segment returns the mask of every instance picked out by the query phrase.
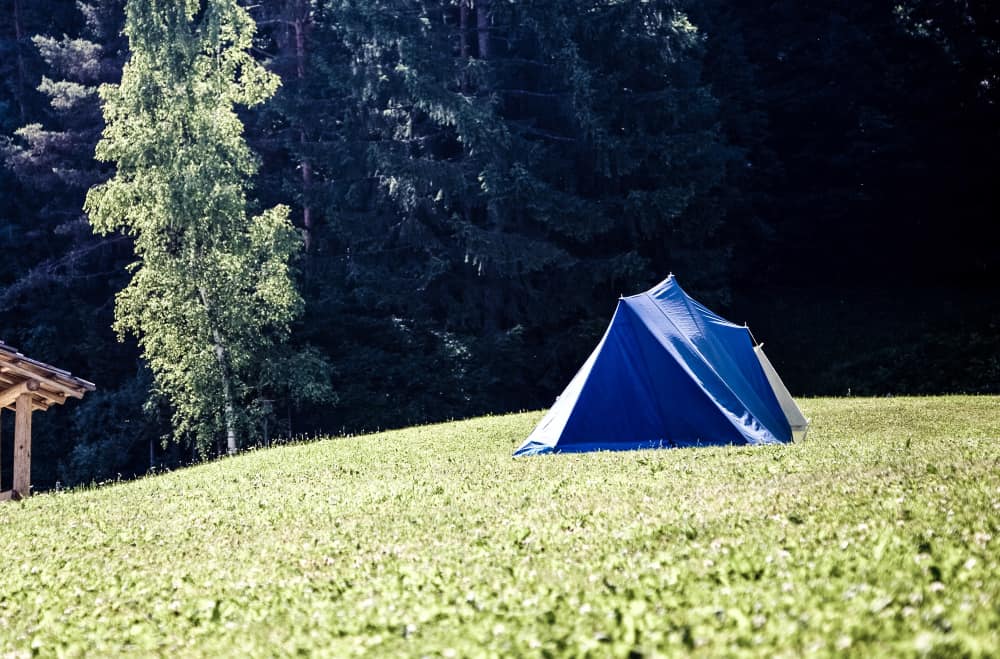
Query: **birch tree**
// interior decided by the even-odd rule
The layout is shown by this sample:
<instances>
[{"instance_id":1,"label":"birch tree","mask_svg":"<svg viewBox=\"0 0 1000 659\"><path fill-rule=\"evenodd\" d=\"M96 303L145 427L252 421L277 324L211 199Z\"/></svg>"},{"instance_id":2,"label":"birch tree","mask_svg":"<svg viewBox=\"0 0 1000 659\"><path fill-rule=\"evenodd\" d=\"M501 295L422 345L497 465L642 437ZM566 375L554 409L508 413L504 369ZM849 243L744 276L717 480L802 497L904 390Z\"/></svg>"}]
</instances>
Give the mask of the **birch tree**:
<instances>
[{"instance_id":1,"label":"birch tree","mask_svg":"<svg viewBox=\"0 0 1000 659\"><path fill-rule=\"evenodd\" d=\"M107 127L97 148L97 159L117 164L116 176L90 190L85 207L95 231L104 234L119 230L134 237L136 260L131 266L132 280L116 299L116 331L135 334L154 374L156 390L172 403L175 439L194 440L201 453L209 453L222 434L229 454L238 450L240 429L254 394L250 385L272 346L284 339L301 303L290 274L290 261L301 243L282 205L251 217L247 213L249 185L258 163L246 144L236 107L260 104L275 93L279 79L266 71L248 54L255 27L248 13L234 0L128 0L124 31L132 51L120 84L100 88Z\"/></svg>"}]
</instances>

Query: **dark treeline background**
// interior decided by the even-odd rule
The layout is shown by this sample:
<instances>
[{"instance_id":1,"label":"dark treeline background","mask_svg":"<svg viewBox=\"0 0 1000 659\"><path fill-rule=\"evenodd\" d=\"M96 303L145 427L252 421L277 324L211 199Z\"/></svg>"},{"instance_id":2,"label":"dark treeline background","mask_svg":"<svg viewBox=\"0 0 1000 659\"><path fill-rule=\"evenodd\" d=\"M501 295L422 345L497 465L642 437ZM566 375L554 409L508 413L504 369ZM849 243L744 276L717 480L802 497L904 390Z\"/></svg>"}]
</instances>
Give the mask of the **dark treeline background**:
<instances>
[{"instance_id":1,"label":"dark treeline background","mask_svg":"<svg viewBox=\"0 0 1000 659\"><path fill-rule=\"evenodd\" d=\"M328 380L335 395L317 403L276 388L250 444L290 435L351 432L485 413L546 407L604 330L618 295L638 292L674 271L688 291L735 321L748 321L796 395L996 392L1000 387L1000 319L997 212L1000 193L1000 6L991 2L904 0L892 3L585 0L257 0L250 9L259 26L254 54L284 81L274 100L244 115L248 140L262 160L256 191L259 207L288 203L305 240L297 277L307 305L292 340L326 359L307 380ZM117 80L129 51L122 29L124 0L0 0L0 339L97 383L100 391L66 411L36 416L35 480L40 487L128 476L190 460L190 447L162 444L169 412L149 396L151 380L132 339L119 344L111 331L114 295L125 285L132 252L127 237L95 237L81 209L86 190L113 173L92 158L103 124L96 86Z\"/></svg>"}]
</instances>

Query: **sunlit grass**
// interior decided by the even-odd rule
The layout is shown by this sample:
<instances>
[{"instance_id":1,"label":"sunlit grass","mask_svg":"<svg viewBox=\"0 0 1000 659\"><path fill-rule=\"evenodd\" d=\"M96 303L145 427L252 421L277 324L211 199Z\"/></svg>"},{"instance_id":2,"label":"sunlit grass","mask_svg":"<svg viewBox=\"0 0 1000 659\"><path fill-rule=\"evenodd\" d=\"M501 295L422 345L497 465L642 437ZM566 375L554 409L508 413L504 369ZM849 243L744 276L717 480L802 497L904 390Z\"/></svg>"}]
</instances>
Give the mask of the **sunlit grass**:
<instances>
[{"instance_id":1,"label":"sunlit grass","mask_svg":"<svg viewBox=\"0 0 1000 659\"><path fill-rule=\"evenodd\" d=\"M852 650L868 654L996 654L1000 642L1000 397L801 400L813 425L807 440L797 445L755 448L715 448L511 458L511 452L541 416L537 413L478 419L261 451L132 483L76 492L40 495L22 503L0 505L0 653L95 656L126 652L169 655L384 654L504 655L669 653L781 655Z\"/></svg>"}]
</instances>

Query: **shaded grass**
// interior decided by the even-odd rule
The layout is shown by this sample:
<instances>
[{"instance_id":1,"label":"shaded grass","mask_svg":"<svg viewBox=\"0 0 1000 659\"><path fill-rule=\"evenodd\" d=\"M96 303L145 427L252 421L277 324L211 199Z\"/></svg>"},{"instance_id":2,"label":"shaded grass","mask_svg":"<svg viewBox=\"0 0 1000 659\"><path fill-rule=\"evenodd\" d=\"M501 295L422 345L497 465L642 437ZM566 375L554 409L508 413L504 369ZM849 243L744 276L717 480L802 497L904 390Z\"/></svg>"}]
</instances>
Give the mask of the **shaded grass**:
<instances>
[{"instance_id":1,"label":"shaded grass","mask_svg":"<svg viewBox=\"0 0 1000 659\"><path fill-rule=\"evenodd\" d=\"M174 655L374 654L383 655L701 654L798 655L805 653L988 655L1000 650L1000 399L995 396L880 399L814 399L801 402L813 425L807 440L797 445L753 448L716 448L548 456L513 460L509 454L538 420L539 413L491 417L268 450L118 486L37 496L24 503L0 506L0 654L86 655L129 653Z\"/></svg>"}]
</instances>

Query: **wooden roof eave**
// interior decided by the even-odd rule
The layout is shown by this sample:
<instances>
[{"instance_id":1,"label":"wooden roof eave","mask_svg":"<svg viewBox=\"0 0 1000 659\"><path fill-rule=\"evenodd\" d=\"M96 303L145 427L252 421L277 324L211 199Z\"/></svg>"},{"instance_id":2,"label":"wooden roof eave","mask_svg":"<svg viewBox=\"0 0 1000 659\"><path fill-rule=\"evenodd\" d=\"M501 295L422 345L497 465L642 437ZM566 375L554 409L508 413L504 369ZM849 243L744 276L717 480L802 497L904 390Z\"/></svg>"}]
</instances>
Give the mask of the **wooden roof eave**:
<instances>
[{"instance_id":1,"label":"wooden roof eave","mask_svg":"<svg viewBox=\"0 0 1000 659\"><path fill-rule=\"evenodd\" d=\"M94 384L73 376L69 372L29 358L0 340L0 410L11 409L15 410L13 477L11 490L0 493L0 499L28 497L31 492L30 476L31 468L31 412L48 410L52 405L62 404L70 397L82 399L85 393L97 389Z\"/></svg>"},{"instance_id":2,"label":"wooden roof eave","mask_svg":"<svg viewBox=\"0 0 1000 659\"><path fill-rule=\"evenodd\" d=\"M27 380L37 380L45 390L57 394L69 395L82 400L85 393L96 390L95 384L73 376L67 372L25 357L19 353L13 351L4 344L0 343L0 376L9 384Z\"/></svg>"}]
</instances>

